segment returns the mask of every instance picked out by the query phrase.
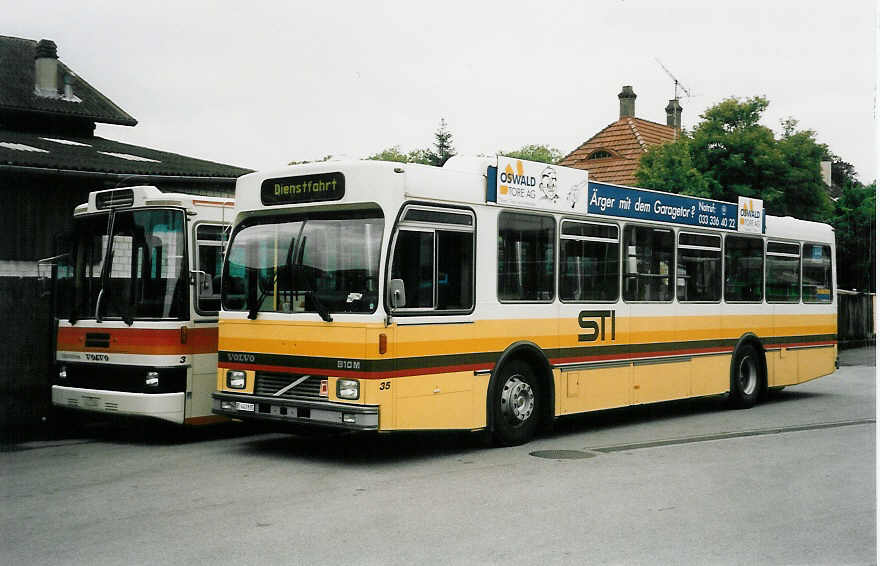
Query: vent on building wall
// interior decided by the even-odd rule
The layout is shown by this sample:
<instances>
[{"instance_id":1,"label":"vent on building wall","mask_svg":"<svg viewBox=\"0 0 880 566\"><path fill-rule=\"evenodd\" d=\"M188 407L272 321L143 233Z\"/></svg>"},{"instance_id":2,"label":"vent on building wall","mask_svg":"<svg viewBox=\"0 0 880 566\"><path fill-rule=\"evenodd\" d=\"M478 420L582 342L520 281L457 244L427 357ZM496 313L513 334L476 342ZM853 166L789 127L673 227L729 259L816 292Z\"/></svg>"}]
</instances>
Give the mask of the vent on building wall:
<instances>
[{"instance_id":1,"label":"vent on building wall","mask_svg":"<svg viewBox=\"0 0 880 566\"><path fill-rule=\"evenodd\" d=\"M98 193L96 196L96 205L98 209L103 209L123 207L129 207L133 205L134 201L134 194L132 189L117 189Z\"/></svg>"}]
</instances>

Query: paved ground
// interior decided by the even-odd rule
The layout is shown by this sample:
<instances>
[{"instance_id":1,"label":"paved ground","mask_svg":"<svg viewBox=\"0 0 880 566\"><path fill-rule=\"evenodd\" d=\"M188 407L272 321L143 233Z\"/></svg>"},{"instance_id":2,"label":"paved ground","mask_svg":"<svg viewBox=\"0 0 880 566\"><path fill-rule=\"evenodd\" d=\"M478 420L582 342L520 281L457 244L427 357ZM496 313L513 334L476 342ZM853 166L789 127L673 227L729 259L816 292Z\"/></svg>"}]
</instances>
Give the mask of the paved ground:
<instances>
[{"instance_id":1,"label":"paved ground","mask_svg":"<svg viewBox=\"0 0 880 566\"><path fill-rule=\"evenodd\" d=\"M486 448L478 434L423 434L308 438L229 427L197 432L184 439L163 430L112 427L90 428L87 437L22 445L0 455L0 561L9 564L277 564L584 564L876 564L876 462L874 349L842 352L843 368L834 375L785 390L752 410L729 411L713 398L592 414L559 421L554 431L521 448Z\"/></svg>"}]
</instances>

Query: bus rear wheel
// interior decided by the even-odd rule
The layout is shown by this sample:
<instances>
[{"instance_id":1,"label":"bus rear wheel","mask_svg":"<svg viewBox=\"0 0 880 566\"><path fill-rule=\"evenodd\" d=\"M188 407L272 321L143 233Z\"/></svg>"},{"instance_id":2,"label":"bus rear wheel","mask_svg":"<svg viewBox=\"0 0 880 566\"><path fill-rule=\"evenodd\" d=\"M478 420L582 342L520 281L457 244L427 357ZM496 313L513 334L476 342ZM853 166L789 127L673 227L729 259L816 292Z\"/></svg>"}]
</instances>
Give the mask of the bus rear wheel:
<instances>
[{"instance_id":1,"label":"bus rear wheel","mask_svg":"<svg viewBox=\"0 0 880 566\"><path fill-rule=\"evenodd\" d=\"M541 405L537 378L529 365L521 361L515 361L504 366L492 394L492 404L494 420L493 437L495 443L505 446L512 446L526 443L534 436L539 422Z\"/></svg>"},{"instance_id":2,"label":"bus rear wheel","mask_svg":"<svg viewBox=\"0 0 880 566\"><path fill-rule=\"evenodd\" d=\"M763 383L763 367L759 358L758 352L755 347L750 344L746 344L737 349L732 361L731 371L730 404L733 408L749 408L755 405L761 394Z\"/></svg>"}]
</instances>

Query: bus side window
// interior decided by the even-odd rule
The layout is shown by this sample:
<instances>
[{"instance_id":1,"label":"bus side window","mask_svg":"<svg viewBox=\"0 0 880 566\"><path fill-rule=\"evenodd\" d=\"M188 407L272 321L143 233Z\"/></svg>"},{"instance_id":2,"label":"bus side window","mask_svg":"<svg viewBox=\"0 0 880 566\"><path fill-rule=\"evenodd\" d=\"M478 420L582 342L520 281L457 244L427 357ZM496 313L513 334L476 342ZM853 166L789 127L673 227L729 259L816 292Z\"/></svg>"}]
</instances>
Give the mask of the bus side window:
<instances>
[{"instance_id":1,"label":"bus side window","mask_svg":"<svg viewBox=\"0 0 880 566\"><path fill-rule=\"evenodd\" d=\"M497 289L498 299L502 301L528 301L551 302L554 297L555 261L555 221L553 217L529 214L502 212L499 216L498 227L498 270Z\"/></svg>"},{"instance_id":2,"label":"bus side window","mask_svg":"<svg viewBox=\"0 0 880 566\"><path fill-rule=\"evenodd\" d=\"M220 310L220 284L222 269L223 247L228 238L224 226L216 225L199 225L196 230L197 252L197 269L202 272L197 274L196 279L197 311L203 314L213 314Z\"/></svg>"},{"instance_id":3,"label":"bus side window","mask_svg":"<svg viewBox=\"0 0 880 566\"><path fill-rule=\"evenodd\" d=\"M798 303L800 299L800 252L798 244L794 244L778 242L768 242L766 257L766 297L768 302Z\"/></svg>"},{"instance_id":4,"label":"bus side window","mask_svg":"<svg viewBox=\"0 0 880 566\"><path fill-rule=\"evenodd\" d=\"M725 282L724 295L725 301L736 302L760 302L763 297L763 239L733 236L726 236L724 244L724 258Z\"/></svg>"},{"instance_id":5,"label":"bus side window","mask_svg":"<svg viewBox=\"0 0 880 566\"><path fill-rule=\"evenodd\" d=\"M804 244L802 251L803 273L802 291L804 303L832 303L833 283L831 275L831 250L829 245L809 244Z\"/></svg>"},{"instance_id":6,"label":"bus side window","mask_svg":"<svg viewBox=\"0 0 880 566\"><path fill-rule=\"evenodd\" d=\"M680 302L716 302L721 300L721 237L716 235L686 233L680 232L679 237L677 268L677 295Z\"/></svg>"},{"instance_id":7,"label":"bus side window","mask_svg":"<svg viewBox=\"0 0 880 566\"><path fill-rule=\"evenodd\" d=\"M403 280L407 303L402 309L426 309L436 311L458 311L471 310L474 305L474 217L470 211L437 208L420 205L408 205L402 216L394 250L390 278Z\"/></svg>"},{"instance_id":8,"label":"bus side window","mask_svg":"<svg viewBox=\"0 0 880 566\"><path fill-rule=\"evenodd\" d=\"M674 251L674 234L672 230L641 226L627 225L624 230L624 299L628 301L650 301L655 302L672 300L674 291L672 274Z\"/></svg>"},{"instance_id":9,"label":"bus side window","mask_svg":"<svg viewBox=\"0 0 880 566\"><path fill-rule=\"evenodd\" d=\"M580 302L601 301L617 301L619 293L619 230L616 225L596 224L563 219L560 240L560 255L559 294L562 301Z\"/></svg>"},{"instance_id":10,"label":"bus side window","mask_svg":"<svg viewBox=\"0 0 880 566\"><path fill-rule=\"evenodd\" d=\"M434 236L433 232L401 230L398 234L392 265L392 274L391 279L403 279L407 302L404 308L434 308L433 299L434 295L433 280L434 252Z\"/></svg>"}]
</instances>

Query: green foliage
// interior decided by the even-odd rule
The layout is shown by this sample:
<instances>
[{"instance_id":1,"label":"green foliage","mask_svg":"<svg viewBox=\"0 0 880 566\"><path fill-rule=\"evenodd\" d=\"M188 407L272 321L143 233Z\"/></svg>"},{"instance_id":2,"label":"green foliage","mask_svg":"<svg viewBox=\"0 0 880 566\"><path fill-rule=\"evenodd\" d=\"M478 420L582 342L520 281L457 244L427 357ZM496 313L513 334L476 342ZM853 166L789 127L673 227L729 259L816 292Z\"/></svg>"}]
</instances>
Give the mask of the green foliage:
<instances>
[{"instance_id":1,"label":"green foliage","mask_svg":"<svg viewBox=\"0 0 880 566\"><path fill-rule=\"evenodd\" d=\"M522 146L519 150L509 151L499 150L498 155L524 160L554 164L558 162L562 157L561 153L558 149L544 145L537 145L533 144Z\"/></svg>"},{"instance_id":2,"label":"green foliage","mask_svg":"<svg viewBox=\"0 0 880 566\"><path fill-rule=\"evenodd\" d=\"M849 183L844 186L842 195L835 204L831 222L835 229L837 256L837 280L840 288L871 292L876 290L875 268L876 262L875 248L876 236L876 182L867 187L856 183Z\"/></svg>"},{"instance_id":3,"label":"green foliage","mask_svg":"<svg viewBox=\"0 0 880 566\"><path fill-rule=\"evenodd\" d=\"M690 138L684 133L679 139L674 142L651 147L641 159L640 166L636 174L637 184L641 187L707 198L711 196L707 179L694 167L690 153Z\"/></svg>"},{"instance_id":4,"label":"green foliage","mask_svg":"<svg viewBox=\"0 0 880 566\"><path fill-rule=\"evenodd\" d=\"M452 135L445 120L441 118L440 124L435 134L435 142L433 148L420 148L412 150L407 153L402 152L399 145L395 145L367 157L368 160L374 160L442 166L448 158L456 154L452 142Z\"/></svg>"},{"instance_id":5,"label":"green foliage","mask_svg":"<svg viewBox=\"0 0 880 566\"><path fill-rule=\"evenodd\" d=\"M371 160L390 161L394 162L409 163L432 164L428 156L429 151L425 149L419 149L413 150L405 154L401 152L399 144L385 149L378 153L367 157L366 159Z\"/></svg>"},{"instance_id":6,"label":"green foliage","mask_svg":"<svg viewBox=\"0 0 880 566\"><path fill-rule=\"evenodd\" d=\"M702 120L690 133L684 132L677 141L652 148L642 156L636 176L639 186L732 202L740 195L764 199L767 213L831 223L835 227L837 246L838 283L841 288L869 291L875 288L876 195L874 183L869 188L859 184L854 166L831 154L827 146L817 142L815 131L798 129L798 122L790 117L781 121L781 134L778 138L770 129L758 123L769 102L762 96L747 99L729 98L710 108L701 116ZM821 176L820 161L832 160L832 183L844 191L837 203L832 202Z\"/></svg>"},{"instance_id":7,"label":"green foliage","mask_svg":"<svg viewBox=\"0 0 880 566\"><path fill-rule=\"evenodd\" d=\"M312 163L323 162L329 161L334 155L330 154L326 155L321 159L312 160L294 161L289 162L288 165L296 165Z\"/></svg>"},{"instance_id":8,"label":"green foliage","mask_svg":"<svg viewBox=\"0 0 880 566\"><path fill-rule=\"evenodd\" d=\"M833 156L833 160L831 166L831 172L832 184L838 187L844 188L848 186L855 185L859 183L857 174L853 165L840 159L839 157Z\"/></svg>"},{"instance_id":9,"label":"green foliage","mask_svg":"<svg viewBox=\"0 0 880 566\"><path fill-rule=\"evenodd\" d=\"M453 146L452 133L449 132L447 124L444 118L441 118L440 124L435 134L435 140L433 150L427 150L426 156L431 165L441 166L452 156L456 153Z\"/></svg>"},{"instance_id":10,"label":"green foliage","mask_svg":"<svg viewBox=\"0 0 880 566\"><path fill-rule=\"evenodd\" d=\"M789 215L805 219L826 221L833 209L821 176L820 163L830 155L827 147L816 141L814 132L809 130L797 131L797 121L791 118L782 121L782 135L778 140L772 130L758 123L769 103L766 98L758 96L743 100L731 97L706 110L691 133L684 132L678 141L649 150L642 158L636 176L642 186L732 202L743 196L763 199L768 213L781 216Z\"/></svg>"}]
</instances>

